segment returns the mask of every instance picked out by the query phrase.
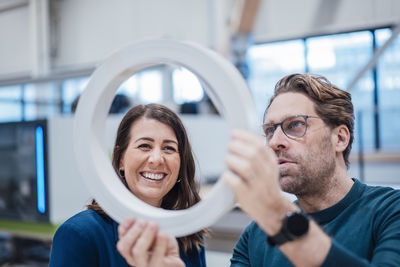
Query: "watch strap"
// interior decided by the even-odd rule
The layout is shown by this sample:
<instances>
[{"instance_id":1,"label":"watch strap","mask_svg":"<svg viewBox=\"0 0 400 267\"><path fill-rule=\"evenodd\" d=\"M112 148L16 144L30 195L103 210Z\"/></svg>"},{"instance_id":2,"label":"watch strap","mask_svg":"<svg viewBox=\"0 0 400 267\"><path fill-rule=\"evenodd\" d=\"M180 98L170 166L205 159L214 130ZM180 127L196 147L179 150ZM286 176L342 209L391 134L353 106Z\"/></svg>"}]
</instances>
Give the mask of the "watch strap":
<instances>
[{"instance_id":1,"label":"watch strap","mask_svg":"<svg viewBox=\"0 0 400 267\"><path fill-rule=\"evenodd\" d=\"M282 231L281 231L276 234L277 235L271 236L267 236L267 241L270 246L275 246L275 245L279 246L285 243L286 242L291 240L290 238L285 235Z\"/></svg>"},{"instance_id":2,"label":"watch strap","mask_svg":"<svg viewBox=\"0 0 400 267\"><path fill-rule=\"evenodd\" d=\"M308 215L300 210L295 212L289 212L285 217L282 223L282 226L280 230L276 235L272 236L267 236L267 242L270 246L281 245L289 241L295 240L303 236L308 232L309 226L309 220ZM291 232L289 225L292 225L293 223L302 225L302 227L293 229L295 232Z\"/></svg>"}]
</instances>

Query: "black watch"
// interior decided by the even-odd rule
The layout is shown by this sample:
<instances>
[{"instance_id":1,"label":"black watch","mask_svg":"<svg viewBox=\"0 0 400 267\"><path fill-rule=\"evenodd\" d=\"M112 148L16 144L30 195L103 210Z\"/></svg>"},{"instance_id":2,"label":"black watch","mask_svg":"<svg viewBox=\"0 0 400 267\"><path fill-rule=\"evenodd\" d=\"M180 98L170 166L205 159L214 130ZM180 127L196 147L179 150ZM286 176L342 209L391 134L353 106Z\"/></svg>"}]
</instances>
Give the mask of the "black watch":
<instances>
[{"instance_id":1,"label":"black watch","mask_svg":"<svg viewBox=\"0 0 400 267\"><path fill-rule=\"evenodd\" d=\"M267 242L272 246L277 245L279 246L289 241L293 241L302 237L307 234L309 227L309 218L306 214L301 211L297 211L295 212L291 212L287 213L283 221L282 227L280 231L276 235L267 237Z\"/></svg>"}]
</instances>

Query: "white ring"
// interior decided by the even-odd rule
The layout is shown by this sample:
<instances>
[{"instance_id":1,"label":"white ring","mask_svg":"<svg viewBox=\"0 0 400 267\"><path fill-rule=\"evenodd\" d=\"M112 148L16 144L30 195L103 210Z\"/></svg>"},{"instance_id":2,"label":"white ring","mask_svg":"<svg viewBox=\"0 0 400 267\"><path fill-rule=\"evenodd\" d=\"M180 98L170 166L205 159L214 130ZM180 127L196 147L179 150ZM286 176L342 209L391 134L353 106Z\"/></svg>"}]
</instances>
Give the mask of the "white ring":
<instances>
[{"instance_id":1,"label":"white ring","mask_svg":"<svg viewBox=\"0 0 400 267\"><path fill-rule=\"evenodd\" d=\"M75 117L74 128L74 147L78 165L81 173L92 195L108 215L120 222L129 215L134 217L156 222L162 231L173 236L184 236L198 231L212 224L232 208L234 201L233 191L220 179L205 200L201 201L189 209L175 211L165 210L153 207L136 198L119 180L111 164L105 145L105 121L114 96L121 83L138 71L148 67L165 63L177 64L187 68L207 83L206 91L218 110L225 118L230 128L240 128L255 131L256 123L256 113L255 106L245 81L235 67L221 56L214 52L195 44L170 40L151 40L134 43L116 52L94 71L86 88L80 98Z\"/></svg>"}]
</instances>

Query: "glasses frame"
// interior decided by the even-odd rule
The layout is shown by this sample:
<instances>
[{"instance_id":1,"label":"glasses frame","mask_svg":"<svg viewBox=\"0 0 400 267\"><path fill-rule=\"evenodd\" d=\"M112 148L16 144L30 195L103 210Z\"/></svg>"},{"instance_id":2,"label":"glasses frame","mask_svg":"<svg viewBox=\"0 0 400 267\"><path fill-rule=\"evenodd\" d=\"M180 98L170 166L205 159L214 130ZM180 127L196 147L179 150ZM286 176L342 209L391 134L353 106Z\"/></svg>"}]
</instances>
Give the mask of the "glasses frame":
<instances>
[{"instance_id":1,"label":"glasses frame","mask_svg":"<svg viewBox=\"0 0 400 267\"><path fill-rule=\"evenodd\" d=\"M308 128L308 124L307 120L310 118L320 118L320 117L308 115L294 115L296 116L291 116L286 118L282 121L279 123L267 123L262 125L264 133L265 133L265 137L269 140L272 139L273 135L272 135L270 139L268 139L268 138L264 130L266 126L271 127L271 126L274 127L274 134L278 127L279 126L280 126L283 133L289 138L294 140L302 137L305 136ZM283 126L283 125L286 121L292 119L297 118L300 117L304 118L305 123L305 127L304 134L300 136L292 136L287 133L286 132Z\"/></svg>"}]
</instances>

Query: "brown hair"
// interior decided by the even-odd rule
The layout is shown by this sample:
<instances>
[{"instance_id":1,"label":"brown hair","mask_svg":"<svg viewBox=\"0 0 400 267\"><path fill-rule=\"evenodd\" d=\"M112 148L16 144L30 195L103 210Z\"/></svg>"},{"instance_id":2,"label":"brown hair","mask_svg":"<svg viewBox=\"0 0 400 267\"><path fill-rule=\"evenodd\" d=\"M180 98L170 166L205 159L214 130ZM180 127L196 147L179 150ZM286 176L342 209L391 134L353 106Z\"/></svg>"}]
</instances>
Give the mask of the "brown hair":
<instances>
[{"instance_id":1,"label":"brown hair","mask_svg":"<svg viewBox=\"0 0 400 267\"><path fill-rule=\"evenodd\" d=\"M149 104L147 105L139 105L130 109L123 118L118 129L112 157L112 164L115 171L122 182L127 187L125 179L119 172L121 158L128 146L130 139L130 129L132 124L141 117L154 119L171 127L175 134L178 141L178 149L180 156L180 168L178 176L181 182L175 184L173 188L164 197L162 201L161 208L172 210L177 210L189 208L201 200L198 191L198 186L195 180L195 163L186 131L179 117L171 110L164 106L156 104ZM188 236L178 238L184 252L193 249L199 249L203 242L203 236L207 233L207 229ZM87 207L96 211L104 216L104 212L94 199L91 204Z\"/></svg>"},{"instance_id":2,"label":"brown hair","mask_svg":"<svg viewBox=\"0 0 400 267\"><path fill-rule=\"evenodd\" d=\"M334 128L340 125L345 125L348 129L350 133L350 138L348 146L343 152L343 156L347 167L349 167L349 158L348 160L354 137L354 111L350 93L340 89L332 84L323 76L311 74L291 74L280 79L275 87L274 94L271 98L264 115L264 119L268 109L275 98L280 94L288 92L295 92L304 94L313 102L316 112L329 127Z\"/></svg>"}]
</instances>

